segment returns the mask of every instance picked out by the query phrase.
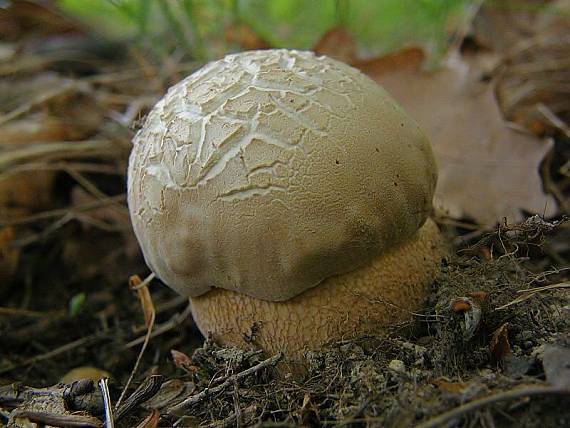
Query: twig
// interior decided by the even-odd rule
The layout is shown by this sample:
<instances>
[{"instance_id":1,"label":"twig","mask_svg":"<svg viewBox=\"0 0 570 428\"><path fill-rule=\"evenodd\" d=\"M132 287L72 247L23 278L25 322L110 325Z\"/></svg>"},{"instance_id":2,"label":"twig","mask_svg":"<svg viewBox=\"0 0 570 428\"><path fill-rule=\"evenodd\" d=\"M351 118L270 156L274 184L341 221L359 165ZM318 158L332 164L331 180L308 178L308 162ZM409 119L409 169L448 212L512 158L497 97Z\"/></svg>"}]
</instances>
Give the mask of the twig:
<instances>
[{"instance_id":1,"label":"twig","mask_svg":"<svg viewBox=\"0 0 570 428\"><path fill-rule=\"evenodd\" d=\"M25 145L12 148L8 142L0 154L0 171L4 171L10 168L21 164L39 159L46 160L51 160L55 159L60 160L65 159L92 158L107 155L116 158L117 151L124 150L117 141L93 139L94 140L68 141L61 141L37 143L32 143Z\"/></svg>"},{"instance_id":2,"label":"twig","mask_svg":"<svg viewBox=\"0 0 570 428\"><path fill-rule=\"evenodd\" d=\"M176 314L170 319L164 323L159 325L155 328L153 330L150 336L150 339L165 333L176 327L186 320L190 316L191 312L191 306L189 303L182 313ZM142 343L146 340L147 335L146 335L128 342L124 347L128 349L138 345Z\"/></svg>"},{"instance_id":3,"label":"twig","mask_svg":"<svg viewBox=\"0 0 570 428\"><path fill-rule=\"evenodd\" d=\"M560 283L528 289L516 291L519 293L525 293L525 294L516 298L512 301L504 305L495 308L495 310L502 310L507 308L518 303L520 303L527 300L536 294L541 292L555 289L570 288L570 282L563 282L565 283Z\"/></svg>"},{"instance_id":4,"label":"twig","mask_svg":"<svg viewBox=\"0 0 570 428\"><path fill-rule=\"evenodd\" d=\"M449 421L467 414L488 405L497 403L503 401L511 400L519 398L544 395L563 395L570 394L570 389L548 386L541 386L531 385L529 386L524 386L514 389L508 391L504 391L481 398L459 406L438 416L431 419L415 427L418 428L436 428L444 425Z\"/></svg>"},{"instance_id":5,"label":"twig","mask_svg":"<svg viewBox=\"0 0 570 428\"><path fill-rule=\"evenodd\" d=\"M560 283L552 284L549 285L538 287L527 289L522 290L518 290L517 293L521 293L532 292L534 293L539 292L555 289L564 288L570 288L570 282L564 282Z\"/></svg>"},{"instance_id":6,"label":"twig","mask_svg":"<svg viewBox=\"0 0 570 428\"><path fill-rule=\"evenodd\" d=\"M94 417L69 414L61 414L24 410L22 411L17 411L15 415L18 418L26 418L33 422L41 424L42 426L46 425L55 427L78 428L101 428L101 421Z\"/></svg>"},{"instance_id":7,"label":"twig","mask_svg":"<svg viewBox=\"0 0 570 428\"><path fill-rule=\"evenodd\" d=\"M63 311L44 311L46 312L28 310L24 309L8 307L0 307L0 316L12 316L26 318L35 318L58 317L65 316L67 312Z\"/></svg>"},{"instance_id":8,"label":"twig","mask_svg":"<svg viewBox=\"0 0 570 428\"><path fill-rule=\"evenodd\" d=\"M46 360L79 347L86 346L107 338L110 335L107 332L103 333L99 333L84 337L64 345L46 353L30 358L19 364L13 364L4 368L0 368L0 375L11 371L15 369Z\"/></svg>"},{"instance_id":9,"label":"twig","mask_svg":"<svg viewBox=\"0 0 570 428\"><path fill-rule=\"evenodd\" d=\"M151 338L151 335L153 328L156 316L156 312L153 306L150 313L150 318L147 324L147 332L142 346L130 375L117 402L117 408L119 408L122 401L139 366L145 351ZM143 308L144 310L144 303ZM145 317L146 319L146 312Z\"/></svg>"},{"instance_id":10,"label":"twig","mask_svg":"<svg viewBox=\"0 0 570 428\"><path fill-rule=\"evenodd\" d=\"M275 355L243 371L228 377L222 384L212 388L207 388L196 394L186 399L180 403L167 409L167 413L176 414L181 413L186 409L199 402L211 395L217 394L240 380L260 371L268 367L273 366L282 358L283 354L280 352Z\"/></svg>"},{"instance_id":11,"label":"twig","mask_svg":"<svg viewBox=\"0 0 570 428\"><path fill-rule=\"evenodd\" d=\"M112 196L102 200L98 200L65 208L41 212L37 214L22 218L7 221L3 220L0 220L0 226L5 226L25 224L32 223L36 221L45 220L57 217L64 216L69 213L85 211L106 206L111 204L115 204L118 202L124 202L126 199L126 194L119 194L121 195Z\"/></svg>"},{"instance_id":12,"label":"twig","mask_svg":"<svg viewBox=\"0 0 570 428\"><path fill-rule=\"evenodd\" d=\"M7 170L0 172L0 181L3 177L12 175L20 172L35 171L41 170L44 171L52 171L71 170L79 172L106 175L123 175L124 171L116 166L85 162L75 162L67 161L51 162L40 161L36 162L28 162L24 164L11 167Z\"/></svg>"},{"instance_id":13,"label":"twig","mask_svg":"<svg viewBox=\"0 0 570 428\"><path fill-rule=\"evenodd\" d=\"M0 116L0 126L28 112L37 106L44 104L54 98L73 90L78 90L79 86L77 82L73 80L67 80L60 83L56 89L41 94L34 99L5 114Z\"/></svg>"},{"instance_id":14,"label":"twig","mask_svg":"<svg viewBox=\"0 0 570 428\"><path fill-rule=\"evenodd\" d=\"M108 386L108 378L101 378L98 383L99 388L103 400L103 404L105 420L104 424L105 428L114 428L114 421L112 405L109 391Z\"/></svg>"}]
</instances>

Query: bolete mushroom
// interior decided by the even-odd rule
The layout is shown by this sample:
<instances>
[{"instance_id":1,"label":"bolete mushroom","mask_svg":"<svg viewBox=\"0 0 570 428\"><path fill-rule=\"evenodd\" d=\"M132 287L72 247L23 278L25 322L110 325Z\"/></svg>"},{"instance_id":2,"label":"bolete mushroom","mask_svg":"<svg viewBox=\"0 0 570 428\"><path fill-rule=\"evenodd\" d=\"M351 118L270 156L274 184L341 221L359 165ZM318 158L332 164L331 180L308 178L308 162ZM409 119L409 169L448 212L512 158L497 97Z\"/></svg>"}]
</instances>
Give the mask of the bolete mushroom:
<instances>
[{"instance_id":1,"label":"bolete mushroom","mask_svg":"<svg viewBox=\"0 0 570 428\"><path fill-rule=\"evenodd\" d=\"M301 361L303 354L333 340L406 321L424 301L446 249L436 225L428 217L438 173L429 143L418 127L381 87L353 67L314 53L289 50L264 50L234 54L209 64L172 87L152 110L135 138L128 171L128 201L134 229L149 267L162 281L191 300L194 319L201 331L222 343L243 346L250 340L268 352L283 351L290 361Z\"/></svg>"}]
</instances>

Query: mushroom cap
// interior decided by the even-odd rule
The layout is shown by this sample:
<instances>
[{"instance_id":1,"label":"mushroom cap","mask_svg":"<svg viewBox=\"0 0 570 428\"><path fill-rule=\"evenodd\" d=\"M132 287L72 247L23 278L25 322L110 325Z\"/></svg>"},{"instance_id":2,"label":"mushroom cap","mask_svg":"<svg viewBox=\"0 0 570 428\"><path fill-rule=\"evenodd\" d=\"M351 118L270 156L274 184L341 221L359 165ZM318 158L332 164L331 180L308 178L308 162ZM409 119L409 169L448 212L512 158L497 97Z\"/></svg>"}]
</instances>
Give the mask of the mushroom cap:
<instances>
[{"instance_id":1,"label":"mushroom cap","mask_svg":"<svg viewBox=\"0 0 570 428\"><path fill-rule=\"evenodd\" d=\"M265 300L280 301L290 299L331 276L349 272L370 262L385 250L412 237L427 219L437 178L435 162L429 143L417 125L381 87L356 69L332 59L307 52L287 50L267 50L238 53L208 64L171 88L150 112L142 129L134 137L128 172L128 201L132 222L146 261L160 279L183 295L197 297L217 287Z\"/></svg>"}]
</instances>

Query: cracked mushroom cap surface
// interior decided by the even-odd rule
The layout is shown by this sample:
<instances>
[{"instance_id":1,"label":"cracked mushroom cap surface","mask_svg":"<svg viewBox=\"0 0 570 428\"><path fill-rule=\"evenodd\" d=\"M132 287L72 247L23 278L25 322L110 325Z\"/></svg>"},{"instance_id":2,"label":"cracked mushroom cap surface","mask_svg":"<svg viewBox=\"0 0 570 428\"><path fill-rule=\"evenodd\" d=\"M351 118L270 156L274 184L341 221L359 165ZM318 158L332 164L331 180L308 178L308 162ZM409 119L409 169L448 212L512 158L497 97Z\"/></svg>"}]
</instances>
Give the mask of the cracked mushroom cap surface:
<instances>
[{"instance_id":1,"label":"cracked mushroom cap surface","mask_svg":"<svg viewBox=\"0 0 570 428\"><path fill-rule=\"evenodd\" d=\"M184 296L198 297L214 289L224 289L267 301L286 301L314 287L327 278L362 267L387 250L413 237L429 215L437 176L435 161L428 141L418 127L381 87L356 69L332 59L307 52L284 50L267 50L238 53L208 64L171 88L150 112L142 129L135 135L128 170L128 202L134 229L146 261L160 279Z\"/></svg>"}]
</instances>

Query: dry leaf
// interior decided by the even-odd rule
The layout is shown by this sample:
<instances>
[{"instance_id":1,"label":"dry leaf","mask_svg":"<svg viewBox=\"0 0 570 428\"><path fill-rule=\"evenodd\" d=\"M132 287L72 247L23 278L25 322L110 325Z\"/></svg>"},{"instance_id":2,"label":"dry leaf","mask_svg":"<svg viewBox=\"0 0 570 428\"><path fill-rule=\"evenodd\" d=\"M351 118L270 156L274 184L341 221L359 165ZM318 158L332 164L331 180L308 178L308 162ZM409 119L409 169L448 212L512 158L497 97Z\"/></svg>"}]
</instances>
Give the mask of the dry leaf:
<instances>
[{"instance_id":1,"label":"dry leaf","mask_svg":"<svg viewBox=\"0 0 570 428\"><path fill-rule=\"evenodd\" d=\"M387 62L380 60L363 65L363 69L384 87L420 125L430 139L439 165L440 174L435 198L435 206L454 218L470 217L481 224L491 226L505 217L513 223L522 219L521 210L550 216L556 213L556 205L553 198L543 193L539 171L539 164L552 146L552 141L543 141L527 133L513 129L502 117L491 83L481 82L480 73L461 59L449 60L441 70L431 74L420 71L418 57L408 50L402 53L404 60L398 55L390 55Z\"/></svg>"},{"instance_id":2,"label":"dry leaf","mask_svg":"<svg viewBox=\"0 0 570 428\"><path fill-rule=\"evenodd\" d=\"M227 45L237 45L243 50L267 49L271 46L249 27L243 24L239 24L235 25L229 25L224 28L224 34Z\"/></svg>"},{"instance_id":3,"label":"dry leaf","mask_svg":"<svg viewBox=\"0 0 570 428\"><path fill-rule=\"evenodd\" d=\"M326 55L330 57L347 63L352 64L356 61L356 43L348 31L348 30L343 27L336 27L327 31L319 40L313 48L313 51L319 55Z\"/></svg>"},{"instance_id":4,"label":"dry leaf","mask_svg":"<svg viewBox=\"0 0 570 428\"><path fill-rule=\"evenodd\" d=\"M172 349L171 354L174 362L177 367L180 368L190 374L196 372L198 368L194 364L191 358L186 354L176 350Z\"/></svg>"},{"instance_id":5,"label":"dry leaf","mask_svg":"<svg viewBox=\"0 0 570 428\"><path fill-rule=\"evenodd\" d=\"M160 416L160 412L158 410L154 410L136 427L139 428L156 428L158 425L159 420Z\"/></svg>"},{"instance_id":6,"label":"dry leaf","mask_svg":"<svg viewBox=\"0 0 570 428\"><path fill-rule=\"evenodd\" d=\"M501 362L506 356L510 354L511 350L510 345L508 339L508 323L504 323L493 332L490 343L490 351L494 361Z\"/></svg>"}]
</instances>

